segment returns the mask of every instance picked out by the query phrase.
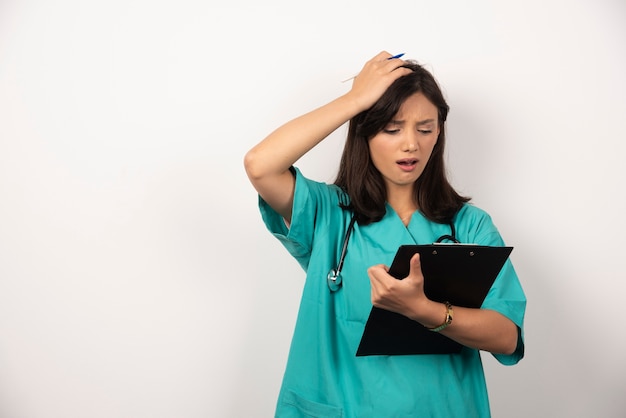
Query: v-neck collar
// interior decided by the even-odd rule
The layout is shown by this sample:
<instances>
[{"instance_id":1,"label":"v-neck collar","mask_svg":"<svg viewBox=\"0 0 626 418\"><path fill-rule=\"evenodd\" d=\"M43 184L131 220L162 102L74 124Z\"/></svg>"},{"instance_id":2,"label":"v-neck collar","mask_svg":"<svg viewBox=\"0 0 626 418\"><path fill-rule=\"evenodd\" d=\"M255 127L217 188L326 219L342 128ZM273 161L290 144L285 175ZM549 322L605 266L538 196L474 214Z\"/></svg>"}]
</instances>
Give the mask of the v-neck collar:
<instances>
[{"instance_id":1,"label":"v-neck collar","mask_svg":"<svg viewBox=\"0 0 626 418\"><path fill-rule=\"evenodd\" d=\"M419 243L417 241L415 232L418 232L419 227L415 226L421 224L425 219L422 214L419 210L415 210L411 216L407 225L404 225L399 215L391 205L386 201L386 211L385 218L391 222L388 222L394 225L393 229L395 230L396 226L402 229L403 233L403 240L409 239L413 243L415 244ZM409 245L411 242L407 242Z\"/></svg>"}]
</instances>

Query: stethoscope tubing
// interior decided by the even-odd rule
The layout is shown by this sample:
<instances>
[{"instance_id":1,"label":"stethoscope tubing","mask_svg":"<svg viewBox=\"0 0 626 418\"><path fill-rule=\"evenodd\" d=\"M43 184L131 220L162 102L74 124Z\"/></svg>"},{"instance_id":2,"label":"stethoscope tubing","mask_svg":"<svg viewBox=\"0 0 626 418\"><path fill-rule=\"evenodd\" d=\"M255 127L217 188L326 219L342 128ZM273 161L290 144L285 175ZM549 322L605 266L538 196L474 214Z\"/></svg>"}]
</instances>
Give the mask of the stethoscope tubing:
<instances>
[{"instance_id":1,"label":"stethoscope tubing","mask_svg":"<svg viewBox=\"0 0 626 418\"><path fill-rule=\"evenodd\" d=\"M354 228L354 225L357 217L353 214L343 241L339 262L336 267L330 270L327 276L327 283L330 291L335 292L342 287L342 280L341 273L347 252L348 243ZM461 242L456 238L456 232L453 221L449 223L451 230L451 235L443 235L436 240L436 243L440 243L446 240L457 243Z\"/></svg>"}]
</instances>

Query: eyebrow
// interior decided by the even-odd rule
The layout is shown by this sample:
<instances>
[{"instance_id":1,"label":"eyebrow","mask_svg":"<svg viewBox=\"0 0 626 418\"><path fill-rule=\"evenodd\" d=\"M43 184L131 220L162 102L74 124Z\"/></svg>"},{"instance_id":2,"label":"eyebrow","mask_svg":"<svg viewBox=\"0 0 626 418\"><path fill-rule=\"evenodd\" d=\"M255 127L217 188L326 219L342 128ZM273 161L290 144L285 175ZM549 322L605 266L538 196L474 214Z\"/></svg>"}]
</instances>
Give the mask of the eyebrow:
<instances>
[{"instance_id":1,"label":"eyebrow","mask_svg":"<svg viewBox=\"0 0 626 418\"><path fill-rule=\"evenodd\" d=\"M435 119L431 119L426 119L418 122L417 125L420 126L426 125L431 123L435 123ZM402 120L391 120L389 123L389 124L394 125L401 125L406 121Z\"/></svg>"}]
</instances>

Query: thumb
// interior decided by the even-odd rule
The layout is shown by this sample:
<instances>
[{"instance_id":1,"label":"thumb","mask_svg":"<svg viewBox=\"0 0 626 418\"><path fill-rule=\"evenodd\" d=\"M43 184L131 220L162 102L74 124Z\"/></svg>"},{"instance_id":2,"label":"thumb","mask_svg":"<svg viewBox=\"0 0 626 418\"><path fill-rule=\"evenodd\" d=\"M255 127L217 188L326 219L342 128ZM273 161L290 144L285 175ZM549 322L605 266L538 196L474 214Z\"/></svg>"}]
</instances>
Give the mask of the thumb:
<instances>
[{"instance_id":1,"label":"thumb","mask_svg":"<svg viewBox=\"0 0 626 418\"><path fill-rule=\"evenodd\" d=\"M412 257L410 261L410 267L409 276L415 277L419 277L422 276L421 264L420 255L421 254L417 253L412 256Z\"/></svg>"}]
</instances>

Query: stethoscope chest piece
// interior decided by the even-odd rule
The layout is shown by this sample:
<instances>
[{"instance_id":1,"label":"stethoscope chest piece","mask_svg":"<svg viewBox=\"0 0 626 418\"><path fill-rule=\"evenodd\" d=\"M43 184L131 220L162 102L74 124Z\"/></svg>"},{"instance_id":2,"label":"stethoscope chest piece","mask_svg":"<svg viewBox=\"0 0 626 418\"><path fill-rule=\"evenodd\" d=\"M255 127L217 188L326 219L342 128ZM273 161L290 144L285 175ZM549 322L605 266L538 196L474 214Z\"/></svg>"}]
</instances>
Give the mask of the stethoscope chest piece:
<instances>
[{"instance_id":1,"label":"stethoscope chest piece","mask_svg":"<svg viewBox=\"0 0 626 418\"><path fill-rule=\"evenodd\" d=\"M343 241L340 258L338 263L337 268L332 268L329 272L327 276L327 283L330 291L335 292L341 288L342 284L341 273L346 255L347 251L348 244L356 219L357 218L353 215L350 222Z\"/></svg>"},{"instance_id":2,"label":"stethoscope chest piece","mask_svg":"<svg viewBox=\"0 0 626 418\"><path fill-rule=\"evenodd\" d=\"M327 281L329 289L332 292L336 292L342 285L341 273L334 269L331 269L328 274L327 277Z\"/></svg>"}]
</instances>

